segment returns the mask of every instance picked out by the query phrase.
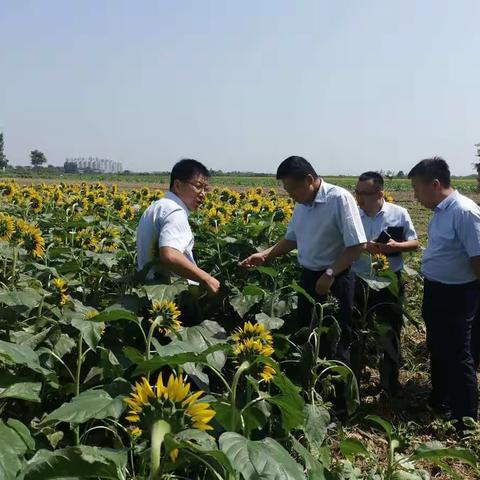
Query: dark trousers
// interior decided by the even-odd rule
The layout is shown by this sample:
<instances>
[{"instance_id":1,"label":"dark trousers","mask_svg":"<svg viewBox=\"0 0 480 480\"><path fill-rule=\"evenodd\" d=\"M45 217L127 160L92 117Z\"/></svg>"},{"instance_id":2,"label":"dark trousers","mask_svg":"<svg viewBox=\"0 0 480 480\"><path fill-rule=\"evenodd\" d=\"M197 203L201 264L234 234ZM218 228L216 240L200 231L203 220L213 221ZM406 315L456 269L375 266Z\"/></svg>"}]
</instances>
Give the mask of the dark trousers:
<instances>
[{"instance_id":1,"label":"dark trousers","mask_svg":"<svg viewBox=\"0 0 480 480\"><path fill-rule=\"evenodd\" d=\"M479 365L480 355L480 287L478 281L460 285L449 285L425 280L422 313L426 324L427 336L427 346L430 353L430 357L432 392L432 400L436 403L444 402L449 404L454 418L460 420L465 416L477 419L478 401L477 380L476 371Z\"/></svg>"},{"instance_id":2,"label":"dark trousers","mask_svg":"<svg viewBox=\"0 0 480 480\"><path fill-rule=\"evenodd\" d=\"M338 300L338 311L333 314L335 317L340 327L340 337L337 349L334 349L334 342L330 335L325 335L321 342L321 355L327 358L341 357L340 359L348 361L348 353L351 341L351 323L353 311L354 289L354 275L348 269L336 277L330 290L332 295ZM303 327L314 328L318 320L314 314L313 305L304 295L299 294L298 301L299 329ZM308 294L314 298L316 302L324 303L328 297L318 295L315 290L315 285L318 279L323 275L324 271L314 271L303 269L300 280L300 285ZM326 327L330 326L328 319L326 321Z\"/></svg>"},{"instance_id":3,"label":"dark trousers","mask_svg":"<svg viewBox=\"0 0 480 480\"><path fill-rule=\"evenodd\" d=\"M399 383L399 370L401 359L401 349L400 342L403 323L404 282L401 277L401 272L396 272L399 289L398 296L394 295L389 288L384 288L377 291L372 289L358 276L355 280L355 302L359 310L361 319L367 323L353 326L358 337L356 341L360 350L358 354L361 364L357 366L359 371L364 368L365 348L360 332L365 331L375 317L375 341L381 352L381 356L379 364L380 382L383 389L388 392L395 392Z\"/></svg>"}]
</instances>

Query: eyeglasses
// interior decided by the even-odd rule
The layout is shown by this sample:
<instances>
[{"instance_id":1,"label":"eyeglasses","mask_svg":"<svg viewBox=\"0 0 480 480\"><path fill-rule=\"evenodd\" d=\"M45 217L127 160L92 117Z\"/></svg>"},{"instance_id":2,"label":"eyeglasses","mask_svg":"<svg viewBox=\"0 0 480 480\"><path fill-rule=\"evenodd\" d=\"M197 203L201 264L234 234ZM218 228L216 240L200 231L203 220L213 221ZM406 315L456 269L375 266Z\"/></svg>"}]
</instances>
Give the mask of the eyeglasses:
<instances>
[{"instance_id":1,"label":"eyeglasses","mask_svg":"<svg viewBox=\"0 0 480 480\"><path fill-rule=\"evenodd\" d=\"M210 186L207 184L198 184L193 182L185 181L185 183L187 183L191 185L195 188L195 190L199 192L203 192L208 193L210 189Z\"/></svg>"}]
</instances>

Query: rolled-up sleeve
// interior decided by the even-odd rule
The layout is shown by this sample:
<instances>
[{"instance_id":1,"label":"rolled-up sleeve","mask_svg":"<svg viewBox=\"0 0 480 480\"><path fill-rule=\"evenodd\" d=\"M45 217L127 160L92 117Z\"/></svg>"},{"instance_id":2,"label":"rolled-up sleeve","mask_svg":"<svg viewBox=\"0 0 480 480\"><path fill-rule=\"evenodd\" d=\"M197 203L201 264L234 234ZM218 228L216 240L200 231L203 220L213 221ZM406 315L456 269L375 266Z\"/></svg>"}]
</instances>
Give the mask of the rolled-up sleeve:
<instances>
[{"instance_id":1,"label":"rolled-up sleeve","mask_svg":"<svg viewBox=\"0 0 480 480\"><path fill-rule=\"evenodd\" d=\"M480 211L462 211L458 218L456 228L458 237L469 257L480 256Z\"/></svg>"},{"instance_id":2,"label":"rolled-up sleeve","mask_svg":"<svg viewBox=\"0 0 480 480\"><path fill-rule=\"evenodd\" d=\"M295 230L296 219L297 217L296 213L298 208L297 205L294 209L292 216L287 226L287 230L285 235L285 239L288 240L293 241L297 241Z\"/></svg>"},{"instance_id":3,"label":"rolled-up sleeve","mask_svg":"<svg viewBox=\"0 0 480 480\"><path fill-rule=\"evenodd\" d=\"M162 224L159 229L158 247L169 247L174 248L183 253L189 245L192 239L192 235L188 219L183 210L179 209L171 212L162 220Z\"/></svg>"},{"instance_id":4,"label":"rolled-up sleeve","mask_svg":"<svg viewBox=\"0 0 480 480\"><path fill-rule=\"evenodd\" d=\"M338 213L340 220L339 224L342 234L345 247L349 247L361 244L367 242L367 241L362 222L359 209L352 195L348 194L345 194L338 198Z\"/></svg>"}]
</instances>

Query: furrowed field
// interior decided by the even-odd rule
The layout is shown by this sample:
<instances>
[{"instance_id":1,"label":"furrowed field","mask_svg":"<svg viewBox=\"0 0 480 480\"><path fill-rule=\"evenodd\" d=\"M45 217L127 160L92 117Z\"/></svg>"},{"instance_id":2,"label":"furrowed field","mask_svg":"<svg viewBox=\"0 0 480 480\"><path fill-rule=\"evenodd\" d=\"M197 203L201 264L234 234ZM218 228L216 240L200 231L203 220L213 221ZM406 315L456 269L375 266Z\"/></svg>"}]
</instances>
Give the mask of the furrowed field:
<instances>
[{"instance_id":1,"label":"furrowed field","mask_svg":"<svg viewBox=\"0 0 480 480\"><path fill-rule=\"evenodd\" d=\"M403 338L402 390L397 398L389 398L380 392L377 369L378 347L389 336L374 323L364 323L365 312L356 312L357 341L365 345L359 381L345 364L319 357L319 334L327 329L322 320L335 318L336 300L317 306L318 327L307 340L295 329L297 296L305 294L297 284L298 273L295 254L249 272L239 267L238 260L282 237L294 206L271 177L212 177L214 188L202 209L190 217L196 239L195 254L198 264L222 282L222 293L215 299L181 281L167 285L146 285L141 273L135 273L135 228L144 209L164 193L158 189L141 178L121 177L122 185L90 182L61 183L53 177L49 182L5 179L0 185L0 479L40 480L53 478L152 479L380 479L475 478L479 477L480 425L472 421L466 438L458 437L452 424L440 421L427 409L428 373L424 328L420 314L421 282L417 274L420 253L407 257L406 317ZM408 180L392 180L386 184L396 201L409 209L424 246L429 212L414 202ZM396 289L395 276L377 259L373 259L369 287ZM457 179L454 185L477 200L475 179ZM335 390L344 392L346 409L338 418L332 408ZM351 190L356 180L352 176L330 180ZM337 335L336 322L331 320L328 334ZM166 178L156 177L152 183L165 184Z\"/></svg>"}]
</instances>

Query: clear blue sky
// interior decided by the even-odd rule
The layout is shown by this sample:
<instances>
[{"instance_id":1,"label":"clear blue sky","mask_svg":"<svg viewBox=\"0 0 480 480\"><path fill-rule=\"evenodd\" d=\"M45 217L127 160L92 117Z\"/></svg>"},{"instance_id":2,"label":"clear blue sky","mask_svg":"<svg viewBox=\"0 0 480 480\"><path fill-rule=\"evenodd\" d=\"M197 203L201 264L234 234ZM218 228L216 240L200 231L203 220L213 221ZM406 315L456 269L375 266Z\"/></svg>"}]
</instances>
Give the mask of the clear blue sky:
<instances>
[{"instance_id":1,"label":"clear blue sky","mask_svg":"<svg viewBox=\"0 0 480 480\"><path fill-rule=\"evenodd\" d=\"M279 162L293 153L308 158L321 174L357 174L366 169L408 170L416 161L435 154L445 156L455 174L470 174L475 142L480 142L480 2L476 0L265 0L219 1L83 0L0 0L0 131L4 131L7 155L12 164L27 164L30 150L43 150L51 164L62 165L65 157L89 155L116 159L132 170L166 170L182 156L197 158L213 169L274 171Z\"/></svg>"}]
</instances>

